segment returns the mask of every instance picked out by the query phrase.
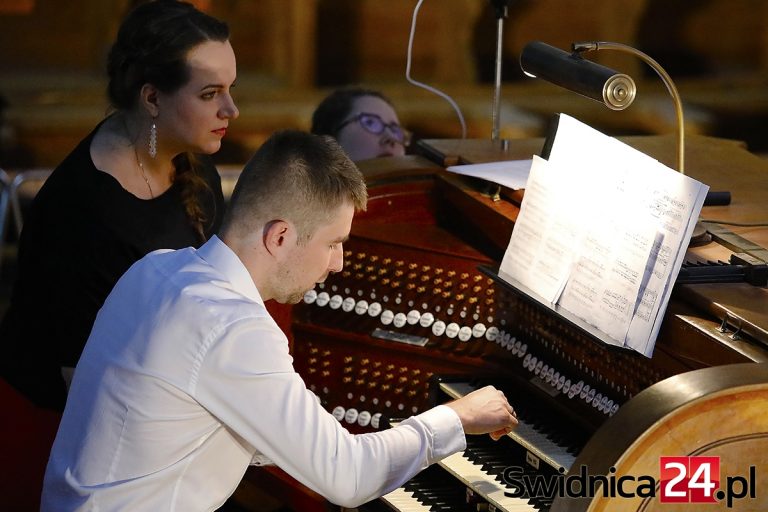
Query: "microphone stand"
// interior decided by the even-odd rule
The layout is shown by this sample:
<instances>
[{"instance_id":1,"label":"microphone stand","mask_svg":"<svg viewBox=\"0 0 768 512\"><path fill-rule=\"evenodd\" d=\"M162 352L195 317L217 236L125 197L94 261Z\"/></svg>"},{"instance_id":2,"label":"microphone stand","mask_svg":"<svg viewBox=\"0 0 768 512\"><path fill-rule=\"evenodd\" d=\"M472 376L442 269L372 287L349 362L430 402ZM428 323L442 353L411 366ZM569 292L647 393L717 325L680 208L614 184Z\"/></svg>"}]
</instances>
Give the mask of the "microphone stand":
<instances>
[{"instance_id":1,"label":"microphone stand","mask_svg":"<svg viewBox=\"0 0 768 512\"><path fill-rule=\"evenodd\" d=\"M492 140L495 141L499 140L500 130L500 100L502 76L503 31L504 20L508 15L508 0L491 0L491 3L494 8L497 25L496 52L495 63L495 77L492 116Z\"/></svg>"},{"instance_id":2,"label":"microphone stand","mask_svg":"<svg viewBox=\"0 0 768 512\"><path fill-rule=\"evenodd\" d=\"M495 62L495 72L494 89L492 113L492 131L491 138L493 142L500 141L500 104L502 73L503 33L504 20L508 15L508 0L490 0L494 10L494 14L497 21L496 53ZM501 187L497 184L490 183L488 193L493 201L500 201ZM509 141L503 140L501 144L502 149L506 149Z\"/></svg>"}]
</instances>

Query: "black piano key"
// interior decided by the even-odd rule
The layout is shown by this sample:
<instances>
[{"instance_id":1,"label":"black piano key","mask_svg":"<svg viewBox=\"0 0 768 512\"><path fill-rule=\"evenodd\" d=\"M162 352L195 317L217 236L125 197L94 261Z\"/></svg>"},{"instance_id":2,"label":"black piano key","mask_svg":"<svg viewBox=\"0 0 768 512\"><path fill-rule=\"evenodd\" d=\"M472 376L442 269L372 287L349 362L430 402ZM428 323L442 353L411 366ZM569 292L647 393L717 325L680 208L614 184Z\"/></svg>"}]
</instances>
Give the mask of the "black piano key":
<instances>
[{"instance_id":1,"label":"black piano key","mask_svg":"<svg viewBox=\"0 0 768 512\"><path fill-rule=\"evenodd\" d=\"M505 470L511 466L520 467L524 474L534 478L539 471L525 463L524 450L511 440L503 439L495 442L486 437L478 436L468 440L465 456L471 460L475 459L482 462L473 462L477 464L481 463L481 470L492 476L502 485L509 487L508 483L503 478ZM546 510L551 504L551 498L530 498L533 500L530 504L536 508ZM528 497L525 493L522 497Z\"/></svg>"},{"instance_id":2,"label":"black piano key","mask_svg":"<svg viewBox=\"0 0 768 512\"><path fill-rule=\"evenodd\" d=\"M418 474L402 487L412 494L414 499L428 507L434 512L447 512L451 511L464 512L471 510L466 502L466 491L464 486L459 482L450 478L439 466L433 465Z\"/></svg>"}]
</instances>

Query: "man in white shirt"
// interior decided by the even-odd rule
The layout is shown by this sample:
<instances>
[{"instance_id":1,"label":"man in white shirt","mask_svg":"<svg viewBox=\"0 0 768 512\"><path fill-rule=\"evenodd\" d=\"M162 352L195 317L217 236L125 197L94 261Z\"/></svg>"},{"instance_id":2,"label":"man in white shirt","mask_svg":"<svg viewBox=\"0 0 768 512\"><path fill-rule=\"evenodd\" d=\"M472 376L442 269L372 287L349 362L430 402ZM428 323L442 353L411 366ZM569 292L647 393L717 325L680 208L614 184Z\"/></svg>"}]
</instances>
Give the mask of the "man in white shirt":
<instances>
[{"instance_id":1,"label":"man in white shirt","mask_svg":"<svg viewBox=\"0 0 768 512\"><path fill-rule=\"evenodd\" d=\"M355 210L366 208L367 194L362 175L331 138L290 131L274 134L248 162L237 185L220 234L197 250L155 251L136 263L118 282L99 313L76 371L59 431L47 466L42 501L42 510L131 510L172 511L216 510L235 489L249 464L273 463L336 504L353 507L389 492L435 461L465 448L465 434L491 433L496 439L516 426L514 411L500 392L490 387L408 419L394 429L363 435L350 435L315 399L293 367L286 338L263 305L267 299L296 304L308 289L343 267L342 243L347 239Z\"/></svg>"}]
</instances>

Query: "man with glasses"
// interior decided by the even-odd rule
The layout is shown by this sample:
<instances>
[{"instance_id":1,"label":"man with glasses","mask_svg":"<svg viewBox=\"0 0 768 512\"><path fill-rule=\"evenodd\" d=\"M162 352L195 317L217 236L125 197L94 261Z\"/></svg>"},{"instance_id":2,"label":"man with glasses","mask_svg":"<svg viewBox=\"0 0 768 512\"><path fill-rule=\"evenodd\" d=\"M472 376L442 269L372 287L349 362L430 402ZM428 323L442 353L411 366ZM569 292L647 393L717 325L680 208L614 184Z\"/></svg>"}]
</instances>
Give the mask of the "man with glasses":
<instances>
[{"instance_id":1,"label":"man with glasses","mask_svg":"<svg viewBox=\"0 0 768 512\"><path fill-rule=\"evenodd\" d=\"M358 161L373 158L391 156L403 156L410 141L410 134L401 126L391 101L378 91L356 87L339 89L330 94L319 104L312 117L312 133L334 137L353 161Z\"/></svg>"}]
</instances>

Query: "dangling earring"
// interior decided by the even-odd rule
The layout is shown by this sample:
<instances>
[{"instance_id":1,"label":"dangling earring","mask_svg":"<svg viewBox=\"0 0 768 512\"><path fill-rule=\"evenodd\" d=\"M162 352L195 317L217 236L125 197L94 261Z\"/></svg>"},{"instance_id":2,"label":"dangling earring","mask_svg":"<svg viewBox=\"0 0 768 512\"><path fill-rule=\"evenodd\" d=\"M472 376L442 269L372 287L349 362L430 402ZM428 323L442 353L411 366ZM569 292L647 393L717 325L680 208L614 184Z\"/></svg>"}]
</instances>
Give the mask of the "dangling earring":
<instances>
[{"instance_id":1,"label":"dangling earring","mask_svg":"<svg viewBox=\"0 0 768 512\"><path fill-rule=\"evenodd\" d=\"M150 129L149 140L149 153L150 157L154 159L157 154L157 128L155 123L153 119Z\"/></svg>"}]
</instances>

